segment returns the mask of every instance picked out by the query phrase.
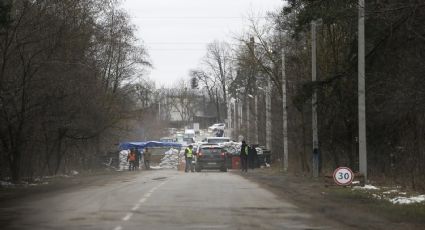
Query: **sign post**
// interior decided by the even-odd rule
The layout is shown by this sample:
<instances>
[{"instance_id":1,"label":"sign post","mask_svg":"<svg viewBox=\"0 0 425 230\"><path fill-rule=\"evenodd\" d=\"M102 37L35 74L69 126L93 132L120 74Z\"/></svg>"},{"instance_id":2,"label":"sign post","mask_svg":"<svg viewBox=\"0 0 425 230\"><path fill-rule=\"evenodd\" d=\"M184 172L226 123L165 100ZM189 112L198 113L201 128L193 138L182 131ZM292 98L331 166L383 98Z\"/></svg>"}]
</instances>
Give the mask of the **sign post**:
<instances>
[{"instance_id":1,"label":"sign post","mask_svg":"<svg viewBox=\"0 0 425 230\"><path fill-rule=\"evenodd\" d=\"M346 167L339 167L334 171L333 176L335 183L338 185L344 186L349 185L351 184L354 178L354 174L350 168Z\"/></svg>"}]
</instances>

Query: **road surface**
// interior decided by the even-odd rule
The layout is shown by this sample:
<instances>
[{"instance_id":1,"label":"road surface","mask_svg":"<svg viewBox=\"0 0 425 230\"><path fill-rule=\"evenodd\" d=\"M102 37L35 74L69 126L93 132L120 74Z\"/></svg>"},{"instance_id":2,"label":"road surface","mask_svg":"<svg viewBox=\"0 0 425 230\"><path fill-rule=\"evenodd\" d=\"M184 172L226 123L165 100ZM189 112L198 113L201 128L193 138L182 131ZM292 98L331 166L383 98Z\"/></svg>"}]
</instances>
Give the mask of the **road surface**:
<instances>
[{"instance_id":1,"label":"road surface","mask_svg":"<svg viewBox=\"0 0 425 230\"><path fill-rule=\"evenodd\" d=\"M311 216L303 212L293 205L254 183L236 174L211 171L199 173L187 173L168 170L153 170L129 174L128 179L117 181L110 181L106 183L94 186L87 186L80 189L66 192L60 192L34 200L19 203L5 211L12 212L19 215L7 225L5 229L62 229L98 229L115 230L148 229L244 229L331 229L330 227L322 226L313 220Z\"/></svg>"}]
</instances>

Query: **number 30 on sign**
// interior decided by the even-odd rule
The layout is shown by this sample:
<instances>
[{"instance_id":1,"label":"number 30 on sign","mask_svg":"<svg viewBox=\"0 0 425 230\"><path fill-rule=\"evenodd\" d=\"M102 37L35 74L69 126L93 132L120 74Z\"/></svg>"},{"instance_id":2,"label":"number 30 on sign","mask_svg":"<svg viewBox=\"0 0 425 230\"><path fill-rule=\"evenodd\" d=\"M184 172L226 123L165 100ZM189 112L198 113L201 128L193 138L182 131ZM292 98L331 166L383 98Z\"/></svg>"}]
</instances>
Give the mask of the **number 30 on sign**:
<instances>
[{"instance_id":1,"label":"number 30 on sign","mask_svg":"<svg viewBox=\"0 0 425 230\"><path fill-rule=\"evenodd\" d=\"M349 185L352 183L354 176L354 175L351 169L346 167L339 167L334 171L333 176L334 180L336 184L344 186L345 185Z\"/></svg>"}]
</instances>

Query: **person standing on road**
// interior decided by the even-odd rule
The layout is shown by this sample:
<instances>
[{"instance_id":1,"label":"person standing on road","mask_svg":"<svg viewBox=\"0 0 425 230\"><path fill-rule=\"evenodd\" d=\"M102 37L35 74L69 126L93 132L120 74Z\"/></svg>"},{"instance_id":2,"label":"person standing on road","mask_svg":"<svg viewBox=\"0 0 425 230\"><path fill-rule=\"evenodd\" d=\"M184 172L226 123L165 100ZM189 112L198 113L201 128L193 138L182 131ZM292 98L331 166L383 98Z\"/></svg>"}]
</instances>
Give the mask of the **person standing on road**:
<instances>
[{"instance_id":1,"label":"person standing on road","mask_svg":"<svg viewBox=\"0 0 425 230\"><path fill-rule=\"evenodd\" d=\"M127 161L129 162L129 171L134 171L135 169L136 156L136 152L135 148L132 148L129 153L127 157Z\"/></svg>"},{"instance_id":2,"label":"person standing on road","mask_svg":"<svg viewBox=\"0 0 425 230\"><path fill-rule=\"evenodd\" d=\"M141 152L137 149L135 149L136 156L135 165L135 170L139 170L139 168L141 157Z\"/></svg>"},{"instance_id":3,"label":"person standing on road","mask_svg":"<svg viewBox=\"0 0 425 230\"><path fill-rule=\"evenodd\" d=\"M245 141L242 141L241 149L240 152L240 156L241 166L242 172L247 172L248 166L248 161L247 163L248 158L248 154L249 148Z\"/></svg>"},{"instance_id":4,"label":"person standing on road","mask_svg":"<svg viewBox=\"0 0 425 230\"><path fill-rule=\"evenodd\" d=\"M144 156L143 156L145 168L147 170L151 169L150 168L151 155L150 150L149 152L148 148L145 148L144 152Z\"/></svg>"},{"instance_id":5,"label":"person standing on road","mask_svg":"<svg viewBox=\"0 0 425 230\"><path fill-rule=\"evenodd\" d=\"M257 161L257 157L256 144L255 146L254 144L249 147L248 156L248 165L250 169L255 169L256 167Z\"/></svg>"},{"instance_id":6,"label":"person standing on road","mask_svg":"<svg viewBox=\"0 0 425 230\"><path fill-rule=\"evenodd\" d=\"M189 170L192 172L194 172L194 169L192 164L193 156L193 146L191 145L189 145L188 148L185 149L185 159L186 163L185 166L185 170L186 174Z\"/></svg>"}]
</instances>

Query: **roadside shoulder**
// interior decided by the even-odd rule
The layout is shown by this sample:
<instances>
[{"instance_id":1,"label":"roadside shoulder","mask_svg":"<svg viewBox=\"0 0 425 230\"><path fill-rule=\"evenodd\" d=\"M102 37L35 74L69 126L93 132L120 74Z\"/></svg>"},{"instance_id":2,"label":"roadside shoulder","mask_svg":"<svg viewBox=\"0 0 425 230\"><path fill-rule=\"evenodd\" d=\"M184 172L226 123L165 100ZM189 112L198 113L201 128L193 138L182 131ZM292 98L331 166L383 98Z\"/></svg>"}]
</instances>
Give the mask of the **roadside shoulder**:
<instances>
[{"instance_id":1,"label":"roadside shoulder","mask_svg":"<svg viewBox=\"0 0 425 230\"><path fill-rule=\"evenodd\" d=\"M300 208L313 215L317 219L331 224L336 223L342 225L346 229L413 229L411 230L422 229L425 225L425 205L409 206L396 206L384 201L378 201L364 195L358 191L354 191L350 188L338 187L325 187L322 178L317 179L289 174L284 174L272 169L256 169L243 175L238 172L234 172L248 179L257 183L282 198L291 201Z\"/></svg>"}]
</instances>

